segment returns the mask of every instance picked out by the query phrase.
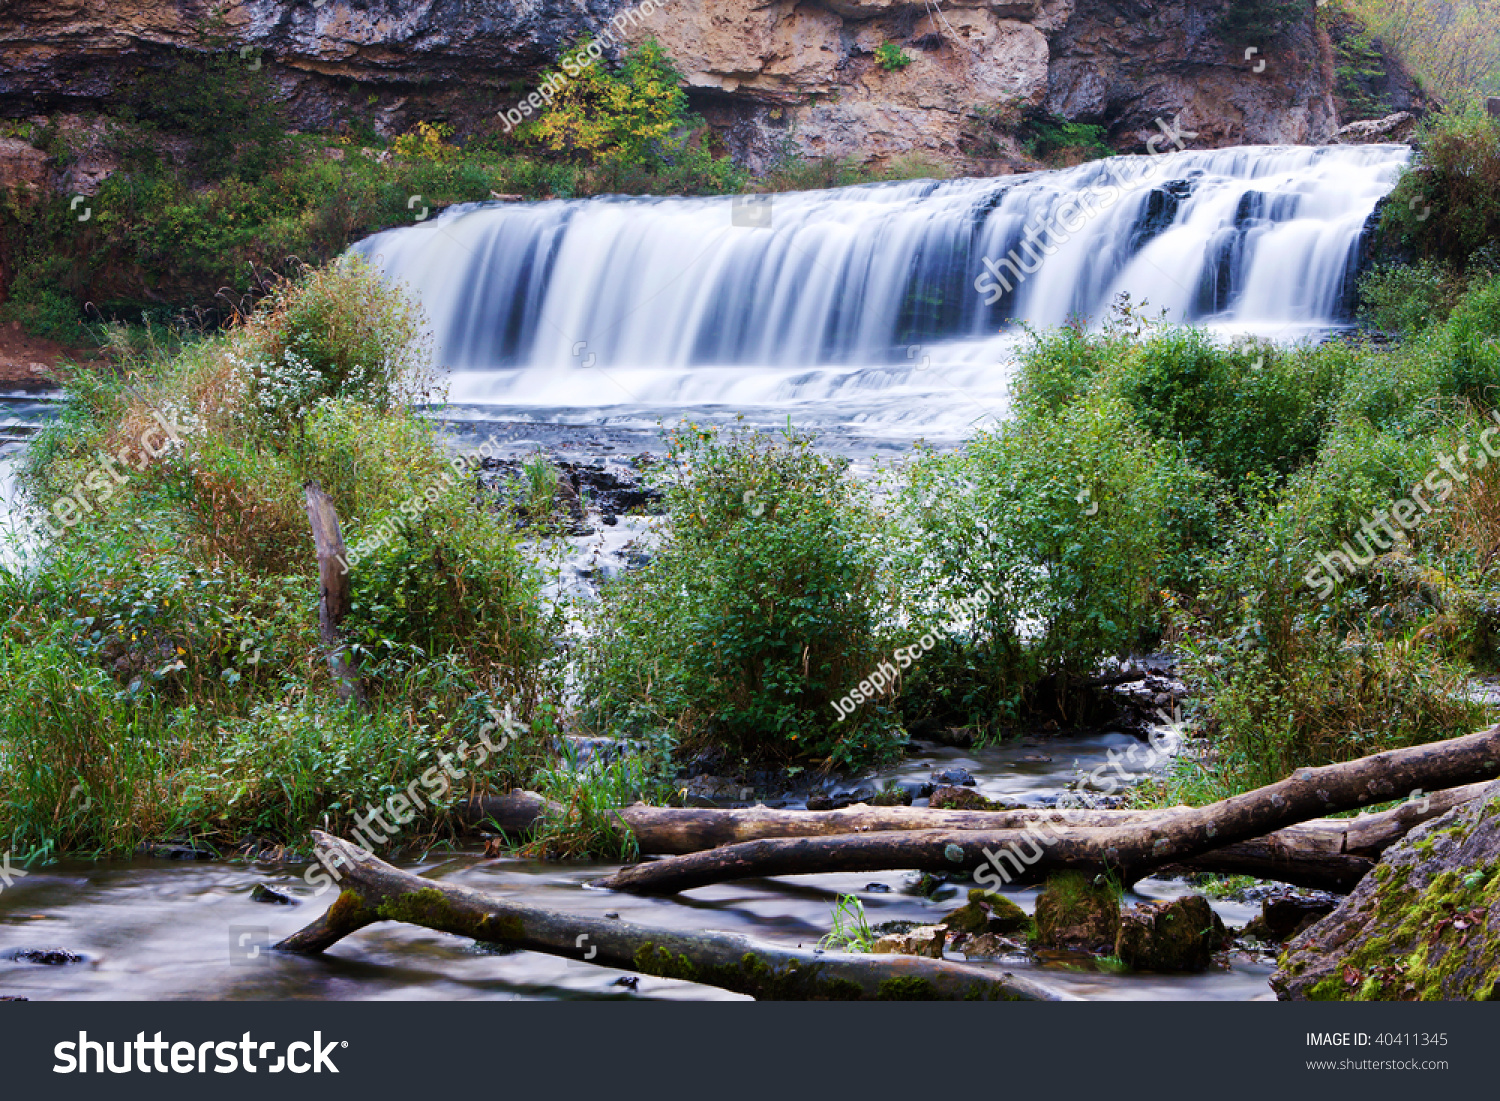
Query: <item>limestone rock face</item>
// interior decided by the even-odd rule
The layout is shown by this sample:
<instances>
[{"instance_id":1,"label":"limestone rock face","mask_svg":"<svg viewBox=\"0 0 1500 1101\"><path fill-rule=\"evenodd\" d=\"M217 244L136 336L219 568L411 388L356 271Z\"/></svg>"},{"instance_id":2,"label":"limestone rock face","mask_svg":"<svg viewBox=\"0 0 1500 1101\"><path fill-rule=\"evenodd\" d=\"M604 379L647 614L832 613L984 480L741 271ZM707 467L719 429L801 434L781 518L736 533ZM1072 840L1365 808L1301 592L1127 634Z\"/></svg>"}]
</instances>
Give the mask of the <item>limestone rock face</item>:
<instances>
[{"instance_id":1,"label":"limestone rock face","mask_svg":"<svg viewBox=\"0 0 1500 1101\"><path fill-rule=\"evenodd\" d=\"M1336 133L1333 140L1341 144L1364 144L1405 142L1410 139L1417 125L1417 118L1409 112L1398 112L1382 119L1356 121L1341 127Z\"/></svg>"},{"instance_id":2,"label":"limestone rock face","mask_svg":"<svg viewBox=\"0 0 1500 1101\"><path fill-rule=\"evenodd\" d=\"M0 192L15 189L40 191L47 186L49 177L48 158L46 153L18 139L5 138L0 140Z\"/></svg>"},{"instance_id":3,"label":"limestone rock face","mask_svg":"<svg viewBox=\"0 0 1500 1101\"><path fill-rule=\"evenodd\" d=\"M1180 117L1181 130L1195 132L1189 148L1208 148L1238 144L1326 143L1338 126L1332 95L1333 63L1330 51L1311 20L1295 23L1273 41L1227 43L1213 29L1219 6L1172 3L1144 5L1125 0L1079 3L1070 21L1053 40L1047 108L1073 120L1108 124L1112 144L1123 151L1136 151L1158 129L1155 120Z\"/></svg>"},{"instance_id":4,"label":"limestone rock face","mask_svg":"<svg viewBox=\"0 0 1500 1101\"><path fill-rule=\"evenodd\" d=\"M1384 854L1379 864L1333 912L1294 938L1284 950L1271 984L1283 1000L1488 1000L1500 997L1500 784L1496 782L1479 798L1416 828Z\"/></svg>"},{"instance_id":5,"label":"limestone rock face","mask_svg":"<svg viewBox=\"0 0 1500 1101\"><path fill-rule=\"evenodd\" d=\"M1235 143L1326 142L1336 130L1332 47L1309 13L1271 43L1225 43L1214 29L1217 7L1194 0L944 0L941 6L916 0L326 0L225 0L221 22L210 26L204 0L9 0L0 16L0 115L15 118L67 111L86 114L119 95L142 69L177 49L243 49L247 64L264 63L296 126L311 130L366 119L385 133L401 132L419 120L447 120L465 134L495 129L497 114L531 91L540 73L584 34L600 37L612 55L652 35L662 41L683 72L693 101L741 163L760 168L785 150L881 163L910 152L972 170L970 131L985 113L1042 110L1105 127L1113 147L1137 153L1163 120L1176 120L1194 149ZM901 48L910 63L887 70L875 54L886 43ZM1011 141L1011 167L1027 164Z\"/></svg>"}]
</instances>

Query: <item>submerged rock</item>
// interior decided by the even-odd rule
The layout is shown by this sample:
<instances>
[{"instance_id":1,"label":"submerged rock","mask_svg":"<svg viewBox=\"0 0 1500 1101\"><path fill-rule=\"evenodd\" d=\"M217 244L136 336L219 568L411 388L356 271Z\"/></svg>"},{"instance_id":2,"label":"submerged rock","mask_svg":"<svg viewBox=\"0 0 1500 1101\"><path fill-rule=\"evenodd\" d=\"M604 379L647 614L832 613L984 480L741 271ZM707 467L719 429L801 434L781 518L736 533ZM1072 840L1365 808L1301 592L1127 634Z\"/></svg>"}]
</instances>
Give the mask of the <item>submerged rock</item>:
<instances>
[{"instance_id":1,"label":"submerged rock","mask_svg":"<svg viewBox=\"0 0 1500 1101\"><path fill-rule=\"evenodd\" d=\"M981 933L962 938L961 943L957 942L952 946L962 952L966 958L991 959L1026 953L1026 945L1021 939L1010 938L991 933Z\"/></svg>"},{"instance_id":2,"label":"submerged rock","mask_svg":"<svg viewBox=\"0 0 1500 1101\"><path fill-rule=\"evenodd\" d=\"M59 966L83 962L83 956L63 948L37 949L22 948L8 953L8 958L16 962L23 962L51 966Z\"/></svg>"},{"instance_id":3,"label":"submerged rock","mask_svg":"<svg viewBox=\"0 0 1500 1101\"><path fill-rule=\"evenodd\" d=\"M931 777L933 784L940 786L972 786L976 785L976 780L968 770L957 766L934 770Z\"/></svg>"},{"instance_id":4,"label":"submerged rock","mask_svg":"<svg viewBox=\"0 0 1500 1101\"><path fill-rule=\"evenodd\" d=\"M1116 941L1120 925L1119 897L1109 883L1098 883L1079 872L1065 872L1051 875L1037 901L1035 915L1037 944L1041 947L1059 949L1091 949L1112 948Z\"/></svg>"},{"instance_id":5,"label":"submerged rock","mask_svg":"<svg viewBox=\"0 0 1500 1101\"><path fill-rule=\"evenodd\" d=\"M1271 984L1283 1000L1492 1000L1500 997L1500 784L1489 785L1483 796L1417 827L1384 854L1379 864L1331 914L1307 928L1287 945Z\"/></svg>"},{"instance_id":6,"label":"submerged rock","mask_svg":"<svg viewBox=\"0 0 1500 1101\"><path fill-rule=\"evenodd\" d=\"M1203 896L1189 895L1173 900L1165 900L1137 905L1121 914L1114 954L1127 966L1135 970L1170 972L1195 972L1207 969L1215 953L1228 944L1229 935L1222 921Z\"/></svg>"},{"instance_id":7,"label":"submerged rock","mask_svg":"<svg viewBox=\"0 0 1500 1101\"><path fill-rule=\"evenodd\" d=\"M916 927L908 932L882 936L873 943L871 951L875 953L912 955L938 959L942 958L947 932L941 925Z\"/></svg>"},{"instance_id":8,"label":"submerged rock","mask_svg":"<svg viewBox=\"0 0 1500 1101\"><path fill-rule=\"evenodd\" d=\"M277 905L294 906L299 905L297 900L272 888L263 883L257 883L250 894L250 900L256 902Z\"/></svg>"}]
</instances>

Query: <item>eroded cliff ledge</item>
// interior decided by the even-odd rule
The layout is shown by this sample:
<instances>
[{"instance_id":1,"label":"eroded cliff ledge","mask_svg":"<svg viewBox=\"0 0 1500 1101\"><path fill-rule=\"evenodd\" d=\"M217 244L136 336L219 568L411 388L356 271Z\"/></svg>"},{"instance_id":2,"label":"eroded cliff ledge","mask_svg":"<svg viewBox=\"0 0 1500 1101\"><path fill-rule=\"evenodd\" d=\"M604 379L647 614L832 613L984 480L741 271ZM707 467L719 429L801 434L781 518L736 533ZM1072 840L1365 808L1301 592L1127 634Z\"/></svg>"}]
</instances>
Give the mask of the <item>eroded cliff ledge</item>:
<instances>
[{"instance_id":1,"label":"eroded cliff ledge","mask_svg":"<svg viewBox=\"0 0 1500 1101\"><path fill-rule=\"evenodd\" d=\"M1110 144L1122 151L1139 150L1160 119L1178 118L1197 148L1240 143L1323 142L1337 130L1333 53L1309 1L1307 14L1263 42L1227 42L1217 32L1225 0L941 0L696 0L662 0L623 37L661 39L685 74L695 102L739 159L756 168L781 149L878 161L914 151L957 165L987 154L973 143L975 128L996 112L1043 111L1106 127ZM109 101L144 68L173 49L204 49L204 29L216 25L223 41L268 67L297 125L322 129L362 116L386 132L401 131L420 119L445 119L466 132L495 126L497 113L531 89L536 75L582 35L601 32L628 4L620 0L245 0L14 0L0 16L0 113L13 117L91 110ZM913 60L902 69L883 68L874 52L885 43L897 44Z\"/></svg>"}]
</instances>

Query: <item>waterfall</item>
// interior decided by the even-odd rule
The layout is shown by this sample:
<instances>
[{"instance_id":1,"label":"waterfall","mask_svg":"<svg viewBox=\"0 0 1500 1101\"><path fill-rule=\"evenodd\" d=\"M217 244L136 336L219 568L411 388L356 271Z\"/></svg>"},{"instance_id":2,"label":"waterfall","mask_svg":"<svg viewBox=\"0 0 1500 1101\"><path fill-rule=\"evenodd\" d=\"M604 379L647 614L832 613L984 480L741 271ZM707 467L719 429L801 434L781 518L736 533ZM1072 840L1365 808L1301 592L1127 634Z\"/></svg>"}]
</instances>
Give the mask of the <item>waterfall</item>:
<instances>
[{"instance_id":1,"label":"waterfall","mask_svg":"<svg viewBox=\"0 0 1500 1101\"><path fill-rule=\"evenodd\" d=\"M1407 146L1387 146L1249 147L1110 158L1069 169L995 178L890 183L749 199L620 197L454 207L433 220L375 235L354 248L419 297L429 318L439 361L456 371L455 398L593 405L615 402L767 401L805 391L813 374L824 398L909 384L930 361L967 370L959 389L993 372L997 336L1011 321L1053 327L1079 315L1099 321L1122 291L1177 320L1266 333L1334 325L1348 311L1360 242L1369 217L1410 156Z\"/></svg>"}]
</instances>

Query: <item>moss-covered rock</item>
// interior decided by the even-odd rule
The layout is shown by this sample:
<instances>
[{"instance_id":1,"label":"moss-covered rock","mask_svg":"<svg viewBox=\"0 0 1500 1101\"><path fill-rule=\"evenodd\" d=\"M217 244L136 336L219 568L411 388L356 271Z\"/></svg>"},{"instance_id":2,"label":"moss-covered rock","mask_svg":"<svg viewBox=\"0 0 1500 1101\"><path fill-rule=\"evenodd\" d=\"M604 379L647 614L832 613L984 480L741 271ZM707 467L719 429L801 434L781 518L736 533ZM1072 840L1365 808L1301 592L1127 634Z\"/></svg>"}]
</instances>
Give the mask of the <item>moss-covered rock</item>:
<instances>
[{"instance_id":1,"label":"moss-covered rock","mask_svg":"<svg viewBox=\"0 0 1500 1101\"><path fill-rule=\"evenodd\" d=\"M946 785L935 788L929 799L930 809L951 810L966 810L989 811L1004 809L1004 805L997 803L969 788L955 785Z\"/></svg>"},{"instance_id":2,"label":"moss-covered rock","mask_svg":"<svg viewBox=\"0 0 1500 1101\"><path fill-rule=\"evenodd\" d=\"M1487 788L1484 796L1418 827L1384 854L1381 862L1331 914L1304 931L1287 945L1271 983L1283 1000L1489 1000L1500 996L1500 782Z\"/></svg>"},{"instance_id":3,"label":"moss-covered rock","mask_svg":"<svg viewBox=\"0 0 1500 1101\"><path fill-rule=\"evenodd\" d=\"M951 934L963 933L973 935L991 933L1003 935L1030 931L1035 927L1031 917L1017 904L1005 896L978 888L969 890L969 902L946 916L938 923L946 927Z\"/></svg>"},{"instance_id":4,"label":"moss-covered rock","mask_svg":"<svg viewBox=\"0 0 1500 1101\"><path fill-rule=\"evenodd\" d=\"M1039 947L1065 949L1111 948L1116 941L1120 923L1119 898L1112 886L1076 872L1062 872L1049 877L1036 905L1036 943Z\"/></svg>"},{"instance_id":5,"label":"moss-covered rock","mask_svg":"<svg viewBox=\"0 0 1500 1101\"><path fill-rule=\"evenodd\" d=\"M1228 933L1222 921L1203 896L1191 895L1175 899L1142 904L1131 908L1121 915L1114 953L1130 969L1169 972L1193 972L1208 969L1214 953L1228 943Z\"/></svg>"}]
</instances>

